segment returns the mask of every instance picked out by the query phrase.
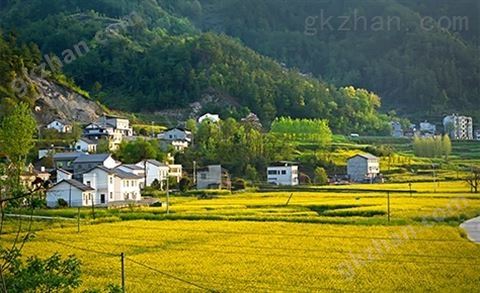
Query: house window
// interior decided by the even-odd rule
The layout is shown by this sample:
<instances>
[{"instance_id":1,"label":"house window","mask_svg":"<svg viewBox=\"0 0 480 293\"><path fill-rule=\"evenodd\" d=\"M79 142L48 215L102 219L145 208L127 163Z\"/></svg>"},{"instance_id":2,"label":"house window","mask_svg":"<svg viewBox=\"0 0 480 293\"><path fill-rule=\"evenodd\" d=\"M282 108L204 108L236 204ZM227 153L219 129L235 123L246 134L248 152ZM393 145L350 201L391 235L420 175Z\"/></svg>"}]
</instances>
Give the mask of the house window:
<instances>
[{"instance_id":1,"label":"house window","mask_svg":"<svg viewBox=\"0 0 480 293\"><path fill-rule=\"evenodd\" d=\"M286 170L282 170L281 173L282 175L286 175Z\"/></svg>"},{"instance_id":2,"label":"house window","mask_svg":"<svg viewBox=\"0 0 480 293\"><path fill-rule=\"evenodd\" d=\"M87 185L91 187L91 181L87 181L86 184Z\"/></svg>"},{"instance_id":3,"label":"house window","mask_svg":"<svg viewBox=\"0 0 480 293\"><path fill-rule=\"evenodd\" d=\"M268 173L268 175L277 175L277 170L269 170Z\"/></svg>"},{"instance_id":4,"label":"house window","mask_svg":"<svg viewBox=\"0 0 480 293\"><path fill-rule=\"evenodd\" d=\"M113 199L113 192L110 192L110 199Z\"/></svg>"},{"instance_id":5,"label":"house window","mask_svg":"<svg viewBox=\"0 0 480 293\"><path fill-rule=\"evenodd\" d=\"M126 187L129 187L129 181L127 179L126 183Z\"/></svg>"},{"instance_id":6,"label":"house window","mask_svg":"<svg viewBox=\"0 0 480 293\"><path fill-rule=\"evenodd\" d=\"M110 184L113 184L113 177L109 177Z\"/></svg>"},{"instance_id":7,"label":"house window","mask_svg":"<svg viewBox=\"0 0 480 293\"><path fill-rule=\"evenodd\" d=\"M200 176L200 178L204 180L207 179L207 174L205 173L201 173Z\"/></svg>"}]
</instances>

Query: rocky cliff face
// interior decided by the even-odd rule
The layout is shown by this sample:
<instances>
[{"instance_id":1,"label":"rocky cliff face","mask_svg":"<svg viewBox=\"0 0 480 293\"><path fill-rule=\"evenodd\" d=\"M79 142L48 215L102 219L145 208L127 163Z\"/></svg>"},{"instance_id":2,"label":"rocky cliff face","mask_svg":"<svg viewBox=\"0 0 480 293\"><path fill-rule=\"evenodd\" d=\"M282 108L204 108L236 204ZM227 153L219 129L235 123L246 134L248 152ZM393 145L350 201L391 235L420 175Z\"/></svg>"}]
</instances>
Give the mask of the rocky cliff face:
<instances>
[{"instance_id":1,"label":"rocky cliff face","mask_svg":"<svg viewBox=\"0 0 480 293\"><path fill-rule=\"evenodd\" d=\"M104 112L101 106L96 102L92 101L85 97L69 89L45 79L37 78L30 80L36 87L39 94L35 102L35 115L39 124L45 125L55 119L59 119L70 122L84 123L88 123L93 121L97 121Z\"/></svg>"}]
</instances>

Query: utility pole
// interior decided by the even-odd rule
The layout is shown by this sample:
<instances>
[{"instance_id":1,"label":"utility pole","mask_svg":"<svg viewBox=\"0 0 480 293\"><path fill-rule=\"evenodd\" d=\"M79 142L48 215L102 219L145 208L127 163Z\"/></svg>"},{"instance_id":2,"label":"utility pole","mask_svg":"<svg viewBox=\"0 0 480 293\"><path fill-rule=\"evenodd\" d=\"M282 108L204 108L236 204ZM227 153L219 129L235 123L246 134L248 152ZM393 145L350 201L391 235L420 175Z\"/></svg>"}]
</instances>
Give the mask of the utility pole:
<instances>
[{"instance_id":1,"label":"utility pole","mask_svg":"<svg viewBox=\"0 0 480 293\"><path fill-rule=\"evenodd\" d=\"M434 193L436 193L437 186L436 185L436 174L435 165L436 164L432 163L433 173L433 177L434 189Z\"/></svg>"},{"instance_id":2,"label":"utility pole","mask_svg":"<svg viewBox=\"0 0 480 293\"><path fill-rule=\"evenodd\" d=\"M95 202L94 203L95 199L95 195L92 195L92 216L95 221L95 212L94 208Z\"/></svg>"},{"instance_id":3,"label":"utility pole","mask_svg":"<svg viewBox=\"0 0 480 293\"><path fill-rule=\"evenodd\" d=\"M77 214L77 233L80 233L80 207L78 207Z\"/></svg>"},{"instance_id":4,"label":"utility pole","mask_svg":"<svg viewBox=\"0 0 480 293\"><path fill-rule=\"evenodd\" d=\"M69 207L72 207L71 197L72 191L72 187L70 183L69 186Z\"/></svg>"},{"instance_id":5,"label":"utility pole","mask_svg":"<svg viewBox=\"0 0 480 293\"><path fill-rule=\"evenodd\" d=\"M169 179L167 175L166 190L166 195L167 199L166 206L166 212L168 216L169 213Z\"/></svg>"},{"instance_id":6,"label":"utility pole","mask_svg":"<svg viewBox=\"0 0 480 293\"><path fill-rule=\"evenodd\" d=\"M388 190L387 195L387 210L388 222L390 222L390 193Z\"/></svg>"},{"instance_id":7,"label":"utility pole","mask_svg":"<svg viewBox=\"0 0 480 293\"><path fill-rule=\"evenodd\" d=\"M293 196L293 194L292 192L288 199L285 205L288 206L288 205L290 201Z\"/></svg>"},{"instance_id":8,"label":"utility pole","mask_svg":"<svg viewBox=\"0 0 480 293\"><path fill-rule=\"evenodd\" d=\"M122 251L121 256L121 270L122 286L122 292L124 293L126 292L125 287L125 255Z\"/></svg>"},{"instance_id":9,"label":"utility pole","mask_svg":"<svg viewBox=\"0 0 480 293\"><path fill-rule=\"evenodd\" d=\"M193 164L193 184L196 185L196 162L194 159Z\"/></svg>"},{"instance_id":10,"label":"utility pole","mask_svg":"<svg viewBox=\"0 0 480 293\"><path fill-rule=\"evenodd\" d=\"M410 181L409 183L410 197L412 197L412 184Z\"/></svg>"}]
</instances>

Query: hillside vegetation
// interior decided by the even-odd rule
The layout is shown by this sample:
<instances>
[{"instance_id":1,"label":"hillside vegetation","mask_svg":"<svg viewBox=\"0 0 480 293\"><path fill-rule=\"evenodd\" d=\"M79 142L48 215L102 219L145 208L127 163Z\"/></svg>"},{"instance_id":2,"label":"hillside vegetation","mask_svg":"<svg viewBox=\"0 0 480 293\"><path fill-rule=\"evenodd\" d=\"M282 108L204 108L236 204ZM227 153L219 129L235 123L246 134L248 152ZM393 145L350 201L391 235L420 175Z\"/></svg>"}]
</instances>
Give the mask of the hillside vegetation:
<instances>
[{"instance_id":1,"label":"hillside vegetation","mask_svg":"<svg viewBox=\"0 0 480 293\"><path fill-rule=\"evenodd\" d=\"M470 113L480 119L480 113L475 106L479 97L480 63L478 46L479 38L479 2L472 0L453 1L445 0L418 1L414 0L305 1L251 0L194 0L191 6L182 5L177 1L169 1L171 10L187 16L203 29L221 32L240 39L248 46L263 54L312 74L338 86L353 85L374 91L382 97L385 110L394 109L412 118L423 119L437 119L446 112L458 111ZM191 9L200 4L200 9Z\"/></svg>"},{"instance_id":2,"label":"hillside vegetation","mask_svg":"<svg viewBox=\"0 0 480 293\"><path fill-rule=\"evenodd\" d=\"M273 60L258 54L230 37L213 33L200 33L187 19L175 16L162 9L160 1L69 1L54 1L34 0L27 4L13 2L2 9L2 25L6 31L15 30L21 42L35 42L43 53L53 53L62 61L64 50L73 48L82 41L88 44L88 52L72 62L63 62L63 71L81 86L91 92L92 96L112 107L132 112L184 107L190 103L198 100L207 93L230 98L232 107L224 109L224 115L234 115L239 112L254 111L265 122L269 123L277 116L328 119L332 129L337 132L388 133L387 117L376 112L380 105L379 97L368 91L347 87L338 89L318 79L307 77L294 70L286 69Z\"/></svg>"}]
</instances>

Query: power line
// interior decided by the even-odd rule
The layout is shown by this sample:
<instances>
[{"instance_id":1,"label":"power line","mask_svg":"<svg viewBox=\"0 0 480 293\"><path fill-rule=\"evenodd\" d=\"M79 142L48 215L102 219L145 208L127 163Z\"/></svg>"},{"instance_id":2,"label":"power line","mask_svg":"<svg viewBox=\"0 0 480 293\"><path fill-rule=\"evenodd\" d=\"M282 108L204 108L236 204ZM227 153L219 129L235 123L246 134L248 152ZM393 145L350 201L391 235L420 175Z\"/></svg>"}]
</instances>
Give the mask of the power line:
<instances>
[{"instance_id":1,"label":"power line","mask_svg":"<svg viewBox=\"0 0 480 293\"><path fill-rule=\"evenodd\" d=\"M184 283L189 284L197 288L210 292L217 292L216 290L208 288L198 284L192 282L173 275L157 269L142 263L136 261L132 259L127 257L126 259L138 265L146 268L151 270L168 277Z\"/></svg>"},{"instance_id":2,"label":"power line","mask_svg":"<svg viewBox=\"0 0 480 293\"><path fill-rule=\"evenodd\" d=\"M252 249L275 250L287 250L291 251L312 252L327 252L334 253L357 254L369 254L390 256L407 257L432 258L439 259L437 258L454 259L480 259L480 257L462 256L431 255L427 254L411 254L393 253L371 252L346 250L332 249L333 248L318 249L296 248L288 247L256 246L241 245L229 244L207 244L201 243L202 246L221 247L243 248ZM146 242L154 243L158 244L159 242L155 240L147 239L133 239L129 237L111 236L97 236L97 238L104 238L109 239L124 240ZM55 232L50 232L53 233L65 235L65 233ZM142 247L146 246L134 245L129 246Z\"/></svg>"}]
</instances>

